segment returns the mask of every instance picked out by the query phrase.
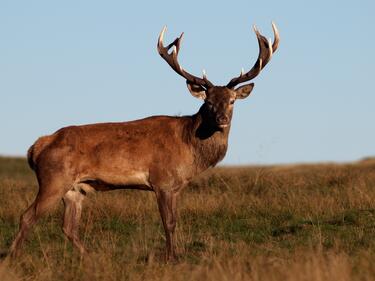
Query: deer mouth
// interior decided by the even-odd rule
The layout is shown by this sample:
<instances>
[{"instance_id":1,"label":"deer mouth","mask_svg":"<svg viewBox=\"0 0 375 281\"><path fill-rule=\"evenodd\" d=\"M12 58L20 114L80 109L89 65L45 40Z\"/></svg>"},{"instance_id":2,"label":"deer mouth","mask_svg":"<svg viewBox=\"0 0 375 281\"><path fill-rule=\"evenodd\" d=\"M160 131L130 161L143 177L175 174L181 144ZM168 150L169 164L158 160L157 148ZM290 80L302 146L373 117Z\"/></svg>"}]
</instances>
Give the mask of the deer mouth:
<instances>
[{"instance_id":1,"label":"deer mouth","mask_svg":"<svg viewBox=\"0 0 375 281\"><path fill-rule=\"evenodd\" d=\"M229 124L218 124L217 126L222 129L223 129L229 126Z\"/></svg>"}]
</instances>

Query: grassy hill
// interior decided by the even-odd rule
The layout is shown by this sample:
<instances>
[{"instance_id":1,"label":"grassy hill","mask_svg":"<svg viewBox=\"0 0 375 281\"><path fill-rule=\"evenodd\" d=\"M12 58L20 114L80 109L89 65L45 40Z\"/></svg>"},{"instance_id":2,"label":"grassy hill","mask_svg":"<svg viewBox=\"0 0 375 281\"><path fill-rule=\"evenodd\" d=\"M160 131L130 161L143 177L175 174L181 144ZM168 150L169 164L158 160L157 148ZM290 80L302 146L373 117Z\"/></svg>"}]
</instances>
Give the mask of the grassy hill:
<instances>
[{"instance_id":1,"label":"grassy hill","mask_svg":"<svg viewBox=\"0 0 375 281\"><path fill-rule=\"evenodd\" d=\"M39 222L33 230L24 246L21 257L14 261L4 260L0 265L0 281L25 280L254 280L375 280L375 159L367 159L358 163L337 165L333 164L256 167L214 168L198 178L181 194L179 205L179 218L176 234L179 264L163 264L164 234L153 193L127 190L92 194L85 201L81 229L81 236L90 253L88 258L81 260L78 254L65 239L61 231L62 215L62 204L50 215ZM0 249L7 249L18 227L19 216L32 201L37 191L37 183L25 159L0 158Z\"/></svg>"}]
</instances>

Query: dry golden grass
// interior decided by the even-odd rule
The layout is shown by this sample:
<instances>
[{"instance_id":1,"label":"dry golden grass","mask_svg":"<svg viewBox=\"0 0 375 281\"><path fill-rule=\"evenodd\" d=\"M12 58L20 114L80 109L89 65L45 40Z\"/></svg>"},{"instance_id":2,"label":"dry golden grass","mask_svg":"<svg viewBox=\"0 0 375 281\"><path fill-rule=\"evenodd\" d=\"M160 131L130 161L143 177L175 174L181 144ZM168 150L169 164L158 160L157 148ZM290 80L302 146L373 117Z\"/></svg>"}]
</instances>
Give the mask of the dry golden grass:
<instances>
[{"instance_id":1,"label":"dry golden grass","mask_svg":"<svg viewBox=\"0 0 375 281\"><path fill-rule=\"evenodd\" d=\"M90 252L89 256L82 260L61 232L62 205L53 213L39 222L33 230L24 246L21 257L13 261L6 259L0 265L0 281L31 280L246 280L375 280L375 160L369 159L361 162L343 165L328 164L263 167L235 167L217 168L209 171L194 181L181 195L179 207L179 218L176 235L178 253L180 258L178 264L163 264L164 235L153 193L134 191L117 191L90 195L85 202L81 231L81 236ZM37 190L36 182L24 159L0 158L0 248L7 250L17 229L20 214L33 200Z\"/></svg>"}]
</instances>

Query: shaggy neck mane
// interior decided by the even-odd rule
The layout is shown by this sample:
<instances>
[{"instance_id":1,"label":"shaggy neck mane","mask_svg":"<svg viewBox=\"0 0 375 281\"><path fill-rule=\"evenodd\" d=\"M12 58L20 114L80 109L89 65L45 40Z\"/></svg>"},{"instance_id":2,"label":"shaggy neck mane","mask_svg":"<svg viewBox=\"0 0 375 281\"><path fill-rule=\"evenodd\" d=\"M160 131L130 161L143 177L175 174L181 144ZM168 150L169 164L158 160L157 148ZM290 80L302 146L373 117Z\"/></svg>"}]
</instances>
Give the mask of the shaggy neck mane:
<instances>
[{"instance_id":1,"label":"shaggy neck mane","mask_svg":"<svg viewBox=\"0 0 375 281\"><path fill-rule=\"evenodd\" d=\"M223 159L227 151L229 130L230 130L230 125L226 128L222 129L218 128L210 123L207 115L207 111L204 104L202 105L197 114L191 116L191 121L185 128L185 139L193 148L195 159L195 164L198 170L202 171L214 166Z\"/></svg>"}]
</instances>

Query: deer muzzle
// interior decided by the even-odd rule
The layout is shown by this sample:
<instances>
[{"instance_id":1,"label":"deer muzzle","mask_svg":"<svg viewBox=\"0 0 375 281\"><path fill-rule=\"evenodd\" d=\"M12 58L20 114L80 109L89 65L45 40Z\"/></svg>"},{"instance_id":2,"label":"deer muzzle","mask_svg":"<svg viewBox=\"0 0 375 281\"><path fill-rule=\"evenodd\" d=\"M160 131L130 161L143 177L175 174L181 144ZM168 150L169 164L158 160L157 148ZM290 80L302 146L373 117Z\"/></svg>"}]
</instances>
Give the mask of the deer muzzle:
<instances>
[{"instance_id":1,"label":"deer muzzle","mask_svg":"<svg viewBox=\"0 0 375 281\"><path fill-rule=\"evenodd\" d=\"M229 124L229 117L224 115L219 115L221 116L216 117L216 123L219 128L224 128L228 126Z\"/></svg>"}]
</instances>

